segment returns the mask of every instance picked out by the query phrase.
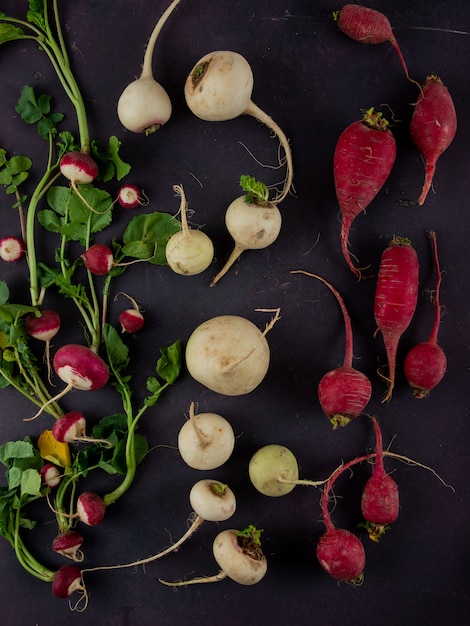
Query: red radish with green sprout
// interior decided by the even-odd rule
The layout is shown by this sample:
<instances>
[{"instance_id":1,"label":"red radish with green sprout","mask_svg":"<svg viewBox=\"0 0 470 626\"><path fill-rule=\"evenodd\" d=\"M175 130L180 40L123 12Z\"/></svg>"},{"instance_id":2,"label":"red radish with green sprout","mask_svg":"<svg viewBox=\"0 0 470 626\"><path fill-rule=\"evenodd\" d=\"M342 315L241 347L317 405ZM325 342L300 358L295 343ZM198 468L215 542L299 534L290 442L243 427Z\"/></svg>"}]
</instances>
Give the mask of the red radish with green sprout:
<instances>
[{"instance_id":1,"label":"red radish with green sprout","mask_svg":"<svg viewBox=\"0 0 470 626\"><path fill-rule=\"evenodd\" d=\"M395 382L397 349L401 337L410 324L416 309L418 292L419 276L419 263L417 254L409 239L401 237L394 237L382 254L376 287L374 302L374 314L378 329L382 335L386 351L388 364L388 376L379 375L388 382L388 390L382 402L391 400Z\"/></svg>"},{"instance_id":2,"label":"red radish with green sprout","mask_svg":"<svg viewBox=\"0 0 470 626\"><path fill-rule=\"evenodd\" d=\"M0 258L7 262L15 262L21 259L25 251L24 246L22 240L16 237L12 236L8 236L0 239Z\"/></svg>"},{"instance_id":3,"label":"red radish with green sprout","mask_svg":"<svg viewBox=\"0 0 470 626\"><path fill-rule=\"evenodd\" d=\"M423 205L425 201L432 184L437 162L440 157L453 141L457 128L457 118L453 100L447 88L436 74L432 74L427 77L413 112L410 124L410 134L413 142L421 154L425 164L425 180L417 205Z\"/></svg>"},{"instance_id":4,"label":"red radish with green sprout","mask_svg":"<svg viewBox=\"0 0 470 626\"><path fill-rule=\"evenodd\" d=\"M217 50L204 55L195 65L186 79L184 90L187 105L193 114L205 121L225 121L233 119L243 114L251 115L267 126L277 137L284 151L287 171L282 191L273 201L277 204L283 200L289 192L292 184L293 174L292 154L288 140L281 128L263 111L251 101L254 81L252 70L247 60L238 52Z\"/></svg>"},{"instance_id":5,"label":"red radish with green sprout","mask_svg":"<svg viewBox=\"0 0 470 626\"><path fill-rule=\"evenodd\" d=\"M361 270L354 265L348 247L349 234L353 223L360 213L366 210L382 188L389 176L395 162L396 152L396 142L389 128L388 122L383 116L381 112L375 112L373 107L365 112L362 119L352 123L342 132L335 146L333 164L335 189L341 212L341 246L344 257L350 269L357 277L361 279Z\"/></svg>"},{"instance_id":6,"label":"red radish with green sprout","mask_svg":"<svg viewBox=\"0 0 470 626\"><path fill-rule=\"evenodd\" d=\"M321 378L318 387L318 394L320 405L330 421L334 429L347 425L353 419L362 413L371 398L372 390L371 382L366 375L352 367L353 351L353 338L351 320L341 295L328 281L321 277L301 270L297 270L290 273L301 273L319 280L327 286L336 298L343 314L346 337L346 345L344 361L342 366L330 371Z\"/></svg>"},{"instance_id":7,"label":"red radish with green sprout","mask_svg":"<svg viewBox=\"0 0 470 626\"><path fill-rule=\"evenodd\" d=\"M251 176L242 175L240 179L240 185L246 193L233 201L229 206L225 215L225 222L227 229L234 240L234 248L224 266L211 282L212 287L224 276L245 250L252 250L263 249L271 245L277 239L281 229L282 221L281 214L276 204L268 200L269 192L265 184L256 180Z\"/></svg>"},{"instance_id":8,"label":"red radish with green sprout","mask_svg":"<svg viewBox=\"0 0 470 626\"><path fill-rule=\"evenodd\" d=\"M157 22L147 44L141 73L139 78L130 83L123 91L118 101L117 112L121 124L129 131L148 135L154 133L170 119L172 112L171 100L162 85L155 80L152 68L153 57L155 45L162 28L180 0L173 0Z\"/></svg>"},{"instance_id":9,"label":"red radish with green sprout","mask_svg":"<svg viewBox=\"0 0 470 626\"><path fill-rule=\"evenodd\" d=\"M136 208L140 206L146 206L149 204L149 200L142 190L137 185L131 184L126 184L121 187L118 193L117 200L121 207L125 209L132 209Z\"/></svg>"},{"instance_id":10,"label":"red radish with green sprout","mask_svg":"<svg viewBox=\"0 0 470 626\"><path fill-rule=\"evenodd\" d=\"M416 345L410 349L405 358L404 365L404 370L406 378L413 391L414 398L421 399L428 396L430 391L440 383L447 371L447 359L445 353L438 343L438 335L440 324L441 314L439 294L441 283L441 274L437 246L437 238L435 232L431 231L430 236L433 247L433 253L437 276L434 298L435 314L433 328L427 341Z\"/></svg>"}]
</instances>

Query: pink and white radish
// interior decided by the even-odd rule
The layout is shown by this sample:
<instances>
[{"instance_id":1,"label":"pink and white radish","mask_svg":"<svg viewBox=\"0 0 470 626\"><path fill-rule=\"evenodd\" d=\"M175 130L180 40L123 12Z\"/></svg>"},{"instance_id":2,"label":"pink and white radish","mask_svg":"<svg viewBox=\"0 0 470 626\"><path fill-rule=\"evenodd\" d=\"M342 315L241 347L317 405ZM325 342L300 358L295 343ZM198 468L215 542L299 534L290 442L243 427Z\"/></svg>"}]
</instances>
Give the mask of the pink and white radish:
<instances>
[{"instance_id":1,"label":"pink and white radish","mask_svg":"<svg viewBox=\"0 0 470 626\"><path fill-rule=\"evenodd\" d=\"M117 200L121 207L125 209L133 209L139 206L146 206L149 204L149 200L143 191L137 185L131 184L124 184L120 189L118 193Z\"/></svg>"},{"instance_id":2,"label":"pink and white radish","mask_svg":"<svg viewBox=\"0 0 470 626\"><path fill-rule=\"evenodd\" d=\"M102 276L107 275L114 265L114 258L112 250L104 244L97 243L90 246L81 256L86 269L95 275Z\"/></svg>"},{"instance_id":3,"label":"pink and white radish","mask_svg":"<svg viewBox=\"0 0 470 626\"><path fill-rule=\"evenodd\" d=\"M233 119L243 114L251 115L267 126L277 137L284 151L287 171L282 191L272 202L279 203L287 196L292 185L293 169L291 149L287 138L281 128L263 111L251 101L254 81L252 70L247 60L240 54L236 52L219 50L206 54L196 63L186 79L184 90L187 105L194 115L205 121L225 121Z\"/></svg>"},{"instance_id":4,"label":"pink and white radish","mask_svg":"<svg viewBox=\"0 0 470 626\"><path fill-rule=\"evenodd\" d=\"M40 474L42 482L50 488L53 488L59 485L61 481L63 476L63 472L55 465L51 463L47 463L42 466L40 470Z\"/></svg>"},{"instance_id":5,"label":"pink and white radish","mask_svg":"<svg viewBox=\"0 0 470 626\"><path fill-rule=\"evenodd\" d=\"M86 420L84 415L79 411L71 411L57 419L53 426L52 431L54 437L58 442L65 443L74 443L78 442L95 443L106 445L107 447L111 447L111 443L106 440L93 438L86 435Z\"/></svg>"},{"instance_id":6,"label":"pink and white radish","mask_svg":"<svg viewBox=\"0 0 470 626\"><path fill-rule=\"evenodd\" d=\"M263 249L271 245L277 239L281 229L282 221L281 214L276 204L268 201L268 189L264 184L251 177L242 175L240 179L241 186L247 193L234 200L229 206L225 215L225 222L227 229L234 241L234 248L224 266L211 282L212 287L224 276L245 250L254 250Z\"/></svg>"},{"instance_id":7,"label":"pink and white radish","mask_svg":"<svg viewBox=\"0 0 470 626\"><path fill-rule=\"evenodd\" d=\"M0 239L0 257L3 261L10 262L15 262L21 259L25 251L24 245L22 240L16 237L12 236L7 236Z\"/></svg>"},{"instance_id":8,"label":"pink and white radish","mask_svg":"<svg viewBox=\"0 0 470 626\"><path fill-rule=\"evenodd\" d=\"M88 202L82 194L78 185L86 185L92 183L97 177L99 173L99 168L95 161L88 153L80 151L72 151L67 153L61 158L59 166L61 172L70 182L71 187L75 193L80 199L91 211L96 212L95 210Z\"/></svg>"},{"instance_id":9,"label":"pink and white radish","mask_svg":"<svg viewBox=\"0 0 470 626\"><path fill-rule=\"evenodd\" d=\"M181 275L190 276L196 275L201 273L207 269L213 261L214 253L214 247L210 238L201 229L191 229L188 224L187 215L187 204L184 192L183 187L179 185L175 185L173 189L181 198L180 210L181 216L181 230L172 235L168 241L165 248L167 262L170 268L176 273Z\"/></svg>"},{"instance_id":10,"label":"pink and white radish","mask_svg":"<svg viewBox=\"0 0 470 626\"><path fill-rule=\"evenodd\" d=\"M211 390L224 395L233 396L243 395L251 392L262 382L267 373L270 361L270 350L265 336L280 317L279 308L263 333L249 320L240 316L228 315L217 316L202 323L193 331L187 342L185 354L187 369L193 378Z\"/></svg>"},{"instance_id":11,"label":"pink and white radish","mask_svg":"<svg viewBox=\"0 0 470 626\"><path fill-rule=\"evenodd\" d=\"M432 231L430 235L433 247L433 253L437 276L434 298L435 313L434 322L428 341L416 345L410 349L405 358L404 365L404 370L406 378L413 391L414 398L420 399L428 396L430 391L440 383L447 371L447 358L443 350L438 344L438 334L440 325L441 313L439 296L441 281L441 273L438 255L436 234Z\"/></svg>"},{"instance_id":12,"label":"pink and white radish","mask_svg":"<svg viewBox=\"0 0 470 626\"><path fill-rule=\"evenodd\" d=\"M119 315L119 322L123 333L134 334L139 332L145 326L145 320L140 308L136 301L130 296L124 292L120 292L115 296L114 301L121 295L124 295L133 304L132 308L124 309Z\"/></svg>"},{"instance_id":13,"label":"pink and white radish","mask_svg":"<svg viewBox=\"0 0 470 626\"><path fill-rule=\"evenodd\" d=\"M417 304L419 273L419 263L417 254L408 238L394 237L383 253L381 259L374 300L374 315L378 328L376 332L381 332L386 350L388 365L388 378L379 373L388 383L388 390L382 402L391 400L395 383L397 350L400 339L412 320Z\"/></svg>"},{"instance_id":14,"label":"pink and white radish","mask_svg":"<svg viewBox=\"0 0 470 626\"><path fill-rule=\"evenodd\" d=\"M61 325L61 319L59 315L56 311L48 309L43 309L35 313L29 313L25 319L25 329L28 334L29 335L37 340L45 342L45 348L44 359L47 365L48 373L50 375L50 342L55 337L59 330Z\"/></svg>"},{"instance_id":15,"label":"pink and white radish","mask_svg":"<svg viewBox=\"0 0 470 626\"><path fill-rule=\"evenodd\" d=\"M299 476L299 472L297 460L293 453L287 448L279 444L269 444L259 449L251 458L249 464L249 476L253 485L258 491L264 495L272 497L277 497L286 495L292 491L298 482Z\"/></svg>"},{"instance_id":16,"label":"pink and white radish","mask_svg":"<svg viewBox=\"0 0 470 626\"><path fill-rule=\"evenodd\" d=\"M84 593L85 591L83 584L81 568L76 565L70 564L72 565L65 565L58 569L54 576L52 583L52 591L55 597L60 598L68 598L76 591Z\"/></svg>"},{"instance_id":17,"label":"pink and white radish","mask_svg":"<svg viewBox=\"0 0 470 626\"><path fill-rule=\"evenodd\" d=\"M235 443L235 436L231 425L225 418L215 413L205 413L195 414L194 405L192 401L189 412L190 419L184 423L178 434L178 449L184 462L194 469L203 470L212 470L224 464L231 457Z\"/></svg>"},{"instance_id":18,"label":"pink and white radish","mask_svg":"<svg viewBox=\"0 0 470 626\"><path fill-rule=\"evenodd\" d=\"M413 142L423 157L425 168L425 180L417 205L423 205L433 181L437 161L443 153L451 144L455 136L457 128L457 118L453 100L447 88L438 76L432 73L426 80L414 109L410 124L410 134Z\"/></svg>"},{"instance_id":19,"label":"pink and white radish","mask_svg":"<svg viewBox=\"0 0 470 626\"><path fill-rule=\"evenodd\" d=\"M320 280L327 286L336 298L341 309L345 325L346 341L345 357L342 366L330 371L321 378L318 387L318 396L321 407L329 419L334 429L347 425L353 419L362 413L371 398L372 390L371 382L366 375L352 367L353 351L353 338L351 321L343 299L337 290L327 281L321 277L301 270L297 270L290 273L302 273Z\"/></svg>"},{"instance_id":20,"label":"pink and white radish","mask_svg":"<svg viewBox=\"0 0 470 626\"><path fill-rule=\"evenodd\" d=\"M76 516L80 521L89 526L96 526L100 524L104 518L106 506L102 498L98 494L88 491L80 494L77 499L76 508Z\"/></svg>"},{"instance_id":21,"label":"pink and white radish","mask_svg":"<svg viewBox=\"0 0 470 626\"><path fill-rule=\"evenodd\" d=\"M130 132L150 134L155 132L170 119L172 112L172 104L167 92L154 78L152 67L153 57L155 45L162 28L180 0L173 0L155 25L148 42L145 53L140 77L129 84L122 93L117 103L117 115L122 125Z\"/></svg>"},{"instance_id":22,"label":"pink and white radish","mask_svg":"<svg viewBox=\"0 0 470 626\"><path fill-rule=\"evenodd\" d=\"M84 559L84 554L81 549L84 542L83 536L78 532L74 530L69 530L61 533L55 537L52 543L52 549L59 554L76 562L82 562Z\"/></svg>"}]
</instances>

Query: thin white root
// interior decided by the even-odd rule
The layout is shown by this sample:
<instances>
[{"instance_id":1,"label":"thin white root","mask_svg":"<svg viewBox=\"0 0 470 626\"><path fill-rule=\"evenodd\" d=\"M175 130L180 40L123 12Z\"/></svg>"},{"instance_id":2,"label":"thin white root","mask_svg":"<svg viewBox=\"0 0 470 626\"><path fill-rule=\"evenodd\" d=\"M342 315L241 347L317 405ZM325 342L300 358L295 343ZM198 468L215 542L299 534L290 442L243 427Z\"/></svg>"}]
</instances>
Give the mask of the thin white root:
<instances>
[{"instance_id":1,"label":"thin white root","mask_svg":"<svg viewBox=\"0 0 470 626\"><path fill-rule=\"evenodd\" d=\"M160 583L161 583L167 586L173 587L186 586L194 584L205 583L209 583L218 582L227 578L227 574L221 569L218 574L210 576L204 577L199 577L191 579L184 581L167 581L162 579L158 579Z\"/></svg>"}]
</instances>

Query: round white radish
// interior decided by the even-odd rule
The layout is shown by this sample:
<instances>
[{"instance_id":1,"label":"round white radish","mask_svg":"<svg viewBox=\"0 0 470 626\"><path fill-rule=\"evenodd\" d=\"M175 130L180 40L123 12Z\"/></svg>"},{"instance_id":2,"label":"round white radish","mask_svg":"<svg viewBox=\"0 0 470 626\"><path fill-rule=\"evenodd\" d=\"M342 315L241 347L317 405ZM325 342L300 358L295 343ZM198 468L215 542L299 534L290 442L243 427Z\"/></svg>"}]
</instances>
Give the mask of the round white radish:
<instances>
[{"instance_id":1,"label":"round white radish","mask_svg":"<svg viewBox=\"0 0 470 626\"><path fill-rule=\"evenodd\" d=\"M99 389L106 385L109 375L106 363L91 349L79 344L67 344L56 351L53 360L53 367L58 376L69 386L76 389L86 391Z\"/></svg>"},{"instance_id":2,"label":"round white radish","mask_svg":"<svg viewBox=\"0 0 470 626\"><path fill-rule=\"evenodd\" d=\"M192 508L198 516L208 521L218 522L227 520L235 513L236 507L236 499L232 490L225 484L217 480L203 479L194 484L190 492L189 497Z\"/></svg>"},{"instance_id":3,"label":"round white radish","mask_svg":"<svg viewBox=\"0 0 470 626\"><path fill-rule=\"evenodd\" d=\"M81 257L87 270L93 274L102 276L107 275L112 268L114 263L113 253L109 247L103 244L92 244L81 256Z\"/></svg>"},{"instance_id":4,"label":"round white radish","mask_svg":"<svg viewBox=\"0 0 470 626\"><path fill-rule=\"evenodd\" d=\"M96 163L89 154L77 151L72 151L65 154L60 161L60 171L73 185L88 184L94 181L98 175L99 169Z\"/></svg>"},{"instance_id":5,"label":"round white radish","mask_svg":"<svg viewBox=\"0 0 470 626\"><path fill-rule=\"evenodd\" d=\"M268 370L270 359L270 351L265 335L252 322L245 318L233 315L222 315L210 319L198 326L190 336L186 346L185 357L188 370L193 378L211 390L224 395L233 396L246 394L252 391L262 382Z\"/></svg>"},{"instance_id":6,"label":"round white radish","mask_svg":"<svg viewBox=\"0 0 470 626\"><path fill-rule=\"evenodd\" d=\"M232 529L228 529L223 531L217 535L213 543L213 551L214 557L221 569L229 578L242 585L252 585L258 583L265 575L267 571L267 562L260 545L258 541L254 541L248 534Z\"/></svg>"},{"instance_id":7,"label":"round white radish","mask_svg":"<svg viewBox=\"0 0 470 626\"><path fill-rule=\"evenodd\" d=\"M181 204L180 208L182 229L171 236L166 245L166 256L167 262L171 269L177 274L190 276L198 274L202 272L208 268L212 261L214 256L214 247L212 241L203 231L196 229L192 229L188 226L187 215L187 203L182 186L175 185L174 189L181 197Z\"/></svg>"},{"instance_id":8,"label":"round white radish","mask_svg":"<svg viewBox=\"0 0 470 626\"><path fill-rule=\"evenodd\" d=\"M121 124L130 132L150 134L156 131L170 119L172 111L171 101L166 91L154 78L152 68L153 53L157 39L164 24L180 0L174 0L159 19L149 39L145 54L140 77L131 83L125 88L118 101L117 112Z\"/></svg>"},{"instance_id":9,"label":"round white radish","mask_svg":"<svg viewBox=\"0 0 470 626\"><path fill-rule=\"evenodd\" d=\"M7 262L16 262L23 256L24 252L24 247L23 243L19 238L12 236L7 236L0 239L0 258Z\"/></svg>"},{"instance_id":10,"label":"round white radish","mask_svg":"<svg viewBox=\"0 0 470 626\"><path fill-rule=\"evenodd\" d=\"M233 451L235 443L235 438L233 430L229 422L221 416L215 413L201 413L195 416L194 409L194 403L190 405L190 418L181 428L178 435L178 448L181 455L186 464L195 469L202 470L210 470L221 466L229 459Z\"/></svg>"},{"instance_id":11,"label":"round white radish","mask_svg":"<svg viewBox=\"0 0 470 626\"><path fill-rule=\"evenodd\" d=\"M77 498L76 511L78 519L89 526L95 526L101 523L105 514L105 506L104 502L100 496L93 492L84 492Z\"/></svg>"},{"instance_id":12,"label":"round white radish","mask_svg":"<svg viewBox=\"0 0 470 626\"><path fill-rule=\"evenodd\" d=\"M149 200L142 190L136 185L132 184L127 184L122 186L119 191L117 199L120 206L126 209L133 209L139 206L145 206L149 204Z\"/></svg>"},{"instance_id":13,"label":"round white radish","mask_svg":"<svg viewBox=\"0 0 470 626\"><path fill-rule=\"evenodd\" d=\"M257 490L263 494L268 496L275 497L286 495L294 489L295 483L299 478L298 464L296 458L290 450L284 446L277 444L270 444L259 449L252 457L249 463L249 476L252 483Z\"/></svg>"}]
</instances>

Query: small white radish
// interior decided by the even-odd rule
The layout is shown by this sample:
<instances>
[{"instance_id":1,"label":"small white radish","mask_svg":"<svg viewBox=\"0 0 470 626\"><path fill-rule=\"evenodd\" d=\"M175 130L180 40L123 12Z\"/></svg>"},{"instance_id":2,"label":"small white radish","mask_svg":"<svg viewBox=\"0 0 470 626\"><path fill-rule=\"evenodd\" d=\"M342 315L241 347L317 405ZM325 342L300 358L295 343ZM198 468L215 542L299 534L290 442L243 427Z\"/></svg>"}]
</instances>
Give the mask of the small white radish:
<instances>
[{"instance_id":1,"label":"small white radish","mask_svg":"<svg viewBox=\"0 0 470 626\"><path fill-rule=\"evenodd\" d=\"M23 242L19 238L12 236L7 236L0 239L0 258L7 262L15 262L22 258L24 251L24 246Z\"/></svg>"},{"instance_id":2,"label":"small white radish","mask_svg":"<svg viewBox=\"0 0 470 626\"><path fill-rule=\"evenodd\" d=\"M186 365L191 376L209 389L223 395L234 396L246 394L254 390L266 376L270 361L270 351L266 335L280 317L280 310L277 309L273 318L263 333L248 319L233 315L225 315L214 317L199 325L193 332L188 340L185 353Z\"/></svg>"},{"instance_id":3,"label":"small white radish","mask_svg":"<svg viewBox=\"0 0 470 626\"><path fill-rule=\"evenodd\" d=\"M137 185L131 184L126 184L121 187L118 193L117 200L121 207L125 209L133 209L139 206L147 206L149 203L149 199L145 194Z\"/></svg>"},{"instance_id":4,"label":"small white radish","mask_svg":"<svg viewBox=\"0 0 470 626\"><path fill-rule=\"evenodd\" d=\"M178 434L178 449L185 463L194 469L203 470L210 470L221 466L229 459L233 451L235 443L235 438L233 430L229 422L221 416L215 413L201 413L196 415L194 411L194 403L190 404L190 419L184 423Z\"/></svg>"},{"instance_id":5,"label":"small white radish","mask_svg":"<svg viewBox=\"0 0 470 626\"><path fill-rule=\"evenodd\" d=\"M265 575L267 571L267 562L261 547L260 536L261 532L251 525L242 531L232 529L224 530L217 535L213 543L213 555L220 568L220 572L214 576L199 577L182 581L171 582L159 579L159 582L172 587L184 586L192 584L217 582L229 578L241 585L252 585L258 583Z\"/></svg>"},{"instance_id":6,"label":"small white radish","mask_svg":"<svg viewBox=\"0 0 470 626\"><path fill-rule=\"evenodd\" d=\"M114 257L111 249L104 244L97 243L90 246L81 256L85 266L88 271L95 275L102 276L107 275L112 268L114 263Z\"/></svg>"},{"instance_id":7,"label":"small white radish","mask_svg":"<svg viewBox=\"0 0 470 626\"><path fill-rule=\"evenodd\" d=\"M166 256L167 262L171 269L176 273L182 275L190 276L198 274L206 270L212 262L214 255L214 247L212 241L202 230L196 229L192 229L188 226L187 215L187 204L184 192L183 187L179 185L175 185L173 189L181 198L180 212L182 229L171 236L166 245Z\"/></svg>"},{"instance_id":8,"label":"small white radish","mask_svg":"<svg viewBox=\"0 0 470 626\"><path fill-rule=\"evenodd\" d=\"M268 201L268 189L264 184L251 177L242 175L240 179L240 184L247 193L234 200L229 206L225 215L225 223L228 231L234 240L235 244L232 252L224 266L212 281L211 286L215 285L227 272L245 250L263 249L271 245L277 238L280 232L282 223L282 217L277 205Z\"/></svg>"},{"instance_id":9,"label":"small white radish","mask_svg":"<svg viewBox=\"0 0 470 626\"><path fill-rule=\"evenodd\" d=\"M78 532L74 530L68 530L61 533L55 537L52 543L52 549L59 554L76 562L82 562L84 559L84 554L81 550L84 540L83 536Z\"/></svg>"},{"instance_id":10,"label":"small white radish","mask_svg":"<svg viewBox=\"0 0 470 626\"><path fill-rule=\"evenodd\" d=\"M279 444L269 444L259 449L252 457L249 463L249 476L252 483L259 492L267 496L276 497L282 496L291 492L299 478L299 472L297 460L293 453L287 448Z\"/></svg>"},{"instance_id":11,"label":"small white radish","mask_svg":"<svg viewBox=\"0 0 470 626\"><path fill-rule=\"evenodd\" d=\"M225 484L217 480L207 479L202 479L194 484L190 491L189 498L192 507L196 514L205 520L216 522L225 521L231 517L235 512L236 508L236 499L232 490Z\"/></svg>"},{"instance_id":12,"label":"small white radish","mask_svg":"<svg viewBox=\"0 0 470 626\"><path fill-rule=\"evenodd\" d=\"M224 121L233 119L243 114L251 115L263 123L276 134L285 153L287 167L287 171L283 189L275 200L276 204L284 199L291 188L293 175L292 156L288 140L281 128L263 111L251 101L254 81L250 65L244 57L236 52L219 50L204 55L195 65L186 79L184 90L186 102L193 114L206 121Z\"/></svg>"},{"instance_id":13,"label":"small white radish","mask_svg":"<svg viewBox=\"0 0 470 626\"><path fill-rule=\"evenodd\" d=\"M106 506L102 498L98 494L88 491L80 494L81 495L77 498L76 509L76 515L80 521L89 526L95 526L100 524L104 518Z\"/></svg>"},{"instance_id":14,"label":"small white radish","mask_svg":"<svg viewBox=\"0 0 470 626\"><path fill-rule=\"evenodd\" d=\"M122 93L118 101L117 108L118 117L122 125L130 132L150 134L155 132L168 121L172 113L172 106L171 101L166 91L154 78L152 67L153 54L157 39L165 23L175 8L181 0L174 0L162 15L155 26L147 45L140 77L129 84Z\"/></svg>"}]
</instances>

